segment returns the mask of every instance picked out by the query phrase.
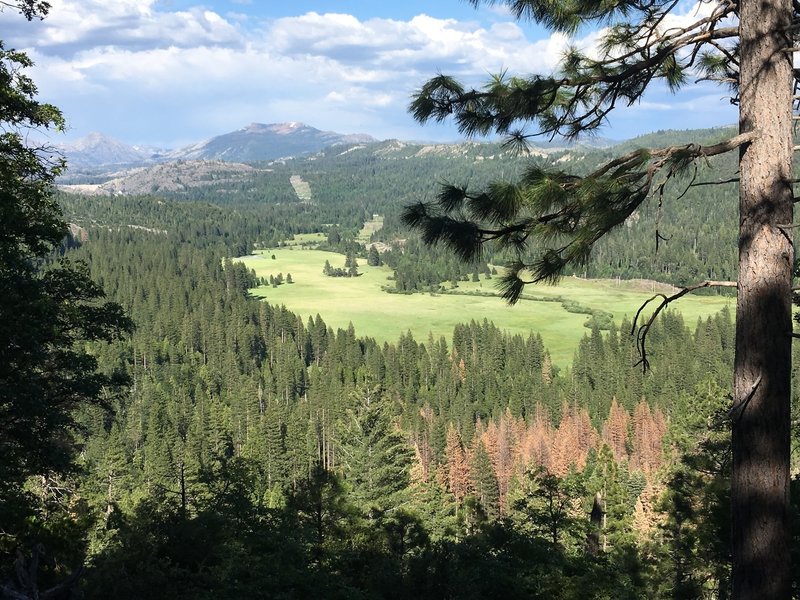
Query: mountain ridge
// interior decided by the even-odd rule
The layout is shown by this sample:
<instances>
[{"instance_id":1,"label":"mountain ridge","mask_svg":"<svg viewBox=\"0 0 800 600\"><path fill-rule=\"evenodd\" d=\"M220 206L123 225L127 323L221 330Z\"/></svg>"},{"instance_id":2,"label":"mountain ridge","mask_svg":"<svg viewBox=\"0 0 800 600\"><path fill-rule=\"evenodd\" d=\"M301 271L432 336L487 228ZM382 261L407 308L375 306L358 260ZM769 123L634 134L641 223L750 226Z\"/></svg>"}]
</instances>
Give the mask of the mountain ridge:
<instances>
[{"instance_id":1,"label":"mountain ridge","mask_svg":"<svg viewBox=\"0 0 800 600\"><path fill-rule=\"evenodd\" d=\"M127 144L103 133L91 132L84 137L69 143L53 144L49 146L64 155L72 171L95 171L100 168L114 165L131 167L180 160L222 160L228 162L259 162L312 154L330 146L357 143L365 145L379 141L368 134L342 134L331 131L323 131L297 121L290 122L265 124L253 122L237 130L225 133L175 149L167 149Z\"/></svg>"},{"instance_id":2,"label":"mountain ridge","mask_svg":"<svg viewBox=\"0 0 800 600\"><path fill-rule=\"evenodd\" d=\"M85 136L73 142L53 144L51 148L67 157L68 165L74 169L89 169L111 165L134 164L157 160L157 156L164 151L153 147L131 145L127 144L100 132L91 132Z\"/></svg>"},{"instance_id":3,"label":"mountain ridge","mask_svg":"<svg viewBox=\"0 0 800 600\"><path fill-rule=\"evenodd\" d=\"M526 155L497 142L485 143L470 141L454 144L433 143L425 144L391 140L364 143L338 143L310 153L267 161L236 161L227 156L220 158L194 158L191 152L134 165L110 165L104 170L98 168L92 172L70 172L59 180L61 189L83 194L122 195L158 193L163 194L191 194L193 189L204 188L228 195L236 193L243 186L261 190L261 185L252 182L273 172L287 179L290 175L300 173L351 170L358 172L368 169L375 175L376 169L406 172L409 177L434 168L428 175L434 179L454 172L474 183L478 172L487 175L497 168L507 176L521 172L529 158L557 168L583 169L609 160L613 154L607 146L590 146L579 142L561 146L556 144L532 146ZM613 147L613 152L621 152L645 142L661 145L683 144L690 140L704 144L715 142L731 132L722 128L690 131L659 131L644 137L620 143ZM292 135L300 126L289 124L252 124L235 132L238 136L259 135L259 129L272 128L271 135ZM416 165L412 171L408 171L410 165Z\"/></svg>"},{"instance_id":4,"label":"mountain ridge","mask_svg":"<svg viewBox=\"0 0 800 600\"><path fill-rule=\"evenodd\" d=\"M65 180L80 180L120 170L186 160L219 161L230 163L267 163L271 161L310 158L329 149L343 148L345 153L371 146L378 149L387 144L397 147L416 147L421 154L459 154L467 147L496 148L503 154L508 150L496 141L426 142L420 141L386 140L381 141L367 134L342 134L318 129L298 121L268 124L254 122L234 131L222 134L175 149L169 149L127 144L104 134L94 132L73 142L45 146L65 155L69 168ZM688 139L716 137L729 133L727 128L722 127L704 130L661 130L626 140L620 141L597 137L578 140L561 140L530 141L529 154L543 156L560 151L609 150L615 148L623 152L635 147L663 145Z\"/></svg>"}]
</instances>

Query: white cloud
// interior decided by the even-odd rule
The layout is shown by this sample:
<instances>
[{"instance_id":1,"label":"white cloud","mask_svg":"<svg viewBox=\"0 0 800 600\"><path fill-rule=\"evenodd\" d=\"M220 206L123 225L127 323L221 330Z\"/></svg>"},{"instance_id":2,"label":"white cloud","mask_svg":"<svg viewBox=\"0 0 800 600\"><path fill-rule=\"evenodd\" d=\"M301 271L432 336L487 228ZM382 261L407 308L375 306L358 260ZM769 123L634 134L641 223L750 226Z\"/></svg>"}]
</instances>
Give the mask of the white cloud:
<instances>
[{"instance_id":1,"label":"white cloud","mask_svg":"<svg viewBox=\"0 0 800 600\"><path fill-rule=\"evenodd\" d=\"M558 33L538 42L527 41L521 28L514 22L497 23L487 28L450 19L438 19L421 14L408 21L377 19L361 21L350 15L309 13L303 16L280 19L272 23L266 35L268 47L278 53L295 56L323 56L344 65L361 68L390 68L393 73L417 73L422 77L440 70L484 79L486 75L506 68L521 72L540 71L549 72L554 68L566 45L566 38Z\"/></svg>"},{"instance_id":2,"label":"white cloud","mask_svg":"<svg viewBox=\"0 0 800 600\"><path fill-rule=\"evenodd\" d=\"M132 142L172 143L194 140L234 129L252 121L300 120L325 129L368 132L378 136L398 135L403 130L424 137L405 111L411 92L437 71L455 75L471 85L480 85L491 74L506 70L512 73L552 72L570 40L558 33L533 41L517 23L492 16L496 23L484 24L418 15L408 20L382 18L364 19L341 13L314 13L259 22L247 15L219 13L209 9L167 10L157 0L54 0L50 16L42 23L28 23L8 13L0 13L0 23L16 47L29 47L37 65L34 75L43 99L62 106L77 135L98 129ZM588 50L596 44L598 33L594 31L575 43ZM450 129L444 136L454 138Z\"/></svg>"},{"instance_id":3,"label":"white cloud","mask_svg":"<svg viewBox=\"0 0 800 600\"><path fill-rule=\"evenodd\" d=\"M187 11L159 11L154 8L155 0L116 0L109 2L102 0L53 0L47 19L23 24L22 17L9 13L0 14L0 23L14 23L14 34L10 37L21 47L36 47L41 54L69 57L81 51L98 47L129 48L139 50L168 46L190 47L208 45L234 45L241 42L242 33L237 27L215 12L198 7Z\"/></svg>"},{"instance_id":4,"label":"white cloud","mask_svg":"<svg viewBox=\"0 0 800 600\"><path fill-rule=\"evenodd\" d=\"M663 32L667 32L689 27L701 19L709 17L719 8L720 4L716 1L703 0L705 1L685 2L675 10L665 17L661 29Z\"/></svg>"}]
</instances>

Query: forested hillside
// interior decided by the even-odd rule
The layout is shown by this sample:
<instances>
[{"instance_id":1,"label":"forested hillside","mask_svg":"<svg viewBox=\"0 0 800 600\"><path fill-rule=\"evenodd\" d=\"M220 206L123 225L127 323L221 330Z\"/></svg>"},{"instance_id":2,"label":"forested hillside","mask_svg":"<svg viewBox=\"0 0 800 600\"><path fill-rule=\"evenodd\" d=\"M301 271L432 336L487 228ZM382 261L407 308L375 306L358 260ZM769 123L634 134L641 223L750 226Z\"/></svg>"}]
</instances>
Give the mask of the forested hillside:
<instances>
[{"instance_id":1,"label":"forested hillside","mask_svg":"<svg viewBox=\"0 0 800 600\"><path fill-rule=\"evenodd\" d=\"M337 191L335 175L310 170L303 172L318 199L312 208L300 200L264 205L237 195L217 203L142 196L59 197L69 219L83 228L66 255L88 263L91 276L129 313L137 328L127 341L92 348L104 372L128 372L131 388L106 407L85 407L78 413L75 434L82 449L76 472L30 483L40 515L16 534L17 539L45 539L59 558L40 575L57 581L67 567L85 560L84 594L92 598L315 597L338 598L482 598L495 596L543 598L612 597L696 597L728 588L726 482L728 467L724 412L732 353L732 316L726 312L698 323L685 323L678 313L666 312L649 334L652 370L642 373L627 322L606 332L588 329L569 369L555 369L538 334L508 336L487 320L457 326L450 339L404 337L381 346L352 329L333 331L321 316L305 321L282 308L248 297L254 275L229 258L313 229L342 232L327 242L359 249L351 237L366 213L387 208L389 199L371 200ZM10 565L11 546L3 546L3 565ZM323 200L328 183L334 200Z\"/></svg>"},{"instance_id":2,"label":"forested hillside","mask_svg":"<svg viewBox=\"0 0 800 600\"><path fill-rule=\"evenodd\" d=\"M0 41L0 541L0 598L11 600L121 599L544 600L800 599L800 358L791 356L791 276L800 277L800 261L793 257L790 160L763 166L789 148L770 133L771 91L752 101L754 64L776 87L789 76L787 24L800 13L776 2L703 3L684 29L682 3L506 2L513 18L529 17L567 39L588 24L601 26L599 58L582 42L566 49L558 75L523 78L500 73L478 91L440 73L413 94L410 112L419 122L454 119L460 133L509 135L509 143L413 143L321 132L297 122L249 127L167 155L94 136L82 143L87 171L71 173L56 147L35 143L33 134L61 131L68 124L57 106L38 101L29 54L48 61L49 82L75 80L109 99L119 72L101 57L137 58L138 46L152 51L140 69L155 81L173 60L202 65L203 87L179 76L171 83L177 104L209 121L220 118L182 100L179 88L213 87L219 57L271 58L293 75L305 52L322 59L307 83L325 102L378 113L394 96L365 85L401 69L428 68L434 22L477 48L493 48L464 21L420 14L409 21L334 14L279 17L263 3L256 32L247 13L217 14L214 4L166 10L158 3L95 18L77 2L55 3L60 25L39 27L18 52ZM597 130L617 104L641 102L645 89L660 78L674 92L699 70L704 79L727 81L743 130L661 131L616 145L573 141ZM0 0L2 22L44 20L52 4L40 0ZM499 317L507 299L536 312L538 329ZM347 35L301 39L289 30L326 27L347 21ZM341 65L349 96L322 88L333 64ZM494 20L490 34L510 47L521 29ZM686 304L688 291L723 295L737 286L737 317L726 296L697 298L697 311ZM537 126L551 141L532 145L513 125ZM524 278L550 283L566 274L570 281L551 295ZM378 30L385 39L368 51L351 41ZM201 37L205 59L185 61L191 37ZM116 164L113 173L89 158L92 145ZM302 315L286 308L292 293L303 296ZM80 23L75 40L64 38L64 24ZM295 108L309 101L298 96L279 99ZM787 102L773 121L789 124ZM352 311L337 321L336 300ZM225 110L246 112L238 97Z\"/></svg>"}]
</instances>

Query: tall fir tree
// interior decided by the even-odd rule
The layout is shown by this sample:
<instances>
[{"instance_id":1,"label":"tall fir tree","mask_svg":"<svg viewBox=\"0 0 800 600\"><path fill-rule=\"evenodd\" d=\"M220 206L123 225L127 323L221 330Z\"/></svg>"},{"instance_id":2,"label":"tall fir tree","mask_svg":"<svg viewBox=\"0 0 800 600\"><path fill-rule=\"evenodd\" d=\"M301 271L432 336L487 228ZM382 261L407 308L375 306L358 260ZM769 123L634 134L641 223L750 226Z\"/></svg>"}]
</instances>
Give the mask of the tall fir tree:
<instances>
[{"instance_id":1,"label":"tall fir tree","mask_svg":"<svg viewBox=\"0 0 800 600\"><path fill-rule=\"evenodd\" d=\"M381 394L378 389L360 388L354 394L355 407L345 415L339 429L339 446L341 450L345 479L352 491L352 497L364 509L368 511L375 509L384 512L395 509L406 501L404 494L408 486L413 455L409 443L393 421L389 400Z\"/></svg>"}]
</instances>

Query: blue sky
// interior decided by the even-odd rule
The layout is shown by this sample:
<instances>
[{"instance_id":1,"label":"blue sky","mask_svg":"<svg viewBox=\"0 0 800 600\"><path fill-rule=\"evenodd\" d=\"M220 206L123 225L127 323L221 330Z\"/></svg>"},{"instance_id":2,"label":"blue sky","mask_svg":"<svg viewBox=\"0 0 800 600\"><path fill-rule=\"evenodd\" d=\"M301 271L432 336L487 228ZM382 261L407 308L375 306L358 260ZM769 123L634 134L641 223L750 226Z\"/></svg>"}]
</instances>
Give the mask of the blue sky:
<instances>
[{"instance_id":1,"label":"blue sky","mask_svg":"<svg viewBox=\"0 0 800 600\"><path fill-rule=\"evenodd\" d=\"M42 22L29 23L8 9L0 14L0 32L6 46L27 50L37 64L31 71L42 99L62 108L70 126L66 136L52 141L70 140L98 131L132 144L177 147L255 123L301 121L318 128L346 133L368 133L379 138L450 141L460 138L451 124L418 126L406 111L412 91L437 72L452 74L475 86L503 69L511 73L552 72L568 40L529 23L518 23L499 5L476 8L464 0L412 1L217 0L201 3L190 0L52 0L51 14ZM601 135L620 140L657 129L705 127L733 123L737 114L725 99L725 90L710 86L690 86L676 97L655 89L642 103L613 116ZM573 42L591 49L598 33L587 28ZM687 3L680 11L688 20L709 5Z\"/></svg>"}]
</instances>

